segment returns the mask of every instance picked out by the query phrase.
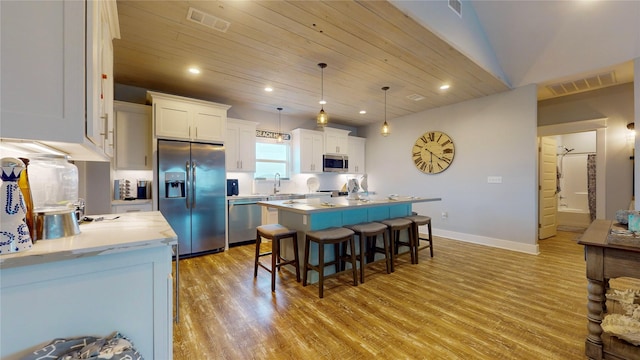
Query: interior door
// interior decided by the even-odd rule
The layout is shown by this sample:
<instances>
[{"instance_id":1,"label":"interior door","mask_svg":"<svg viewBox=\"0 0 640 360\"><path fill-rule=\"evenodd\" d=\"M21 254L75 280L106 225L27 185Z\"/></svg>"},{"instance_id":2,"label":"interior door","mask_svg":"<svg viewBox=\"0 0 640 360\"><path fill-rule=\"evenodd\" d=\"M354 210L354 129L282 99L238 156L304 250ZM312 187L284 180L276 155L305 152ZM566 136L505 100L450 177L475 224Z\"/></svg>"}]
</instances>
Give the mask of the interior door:
<instances>
[{"instance_id":1,"label":"interior door","mask_svg":"<svg viewBox=\"0 0 640 360\"><path fill-rule=\"evenodd\" d=\"M557 146L555 137L541 137L539 140L539 239L545 239L556 235L557 225L556 217L557 213Z\"/></svg>"}]
</instances>

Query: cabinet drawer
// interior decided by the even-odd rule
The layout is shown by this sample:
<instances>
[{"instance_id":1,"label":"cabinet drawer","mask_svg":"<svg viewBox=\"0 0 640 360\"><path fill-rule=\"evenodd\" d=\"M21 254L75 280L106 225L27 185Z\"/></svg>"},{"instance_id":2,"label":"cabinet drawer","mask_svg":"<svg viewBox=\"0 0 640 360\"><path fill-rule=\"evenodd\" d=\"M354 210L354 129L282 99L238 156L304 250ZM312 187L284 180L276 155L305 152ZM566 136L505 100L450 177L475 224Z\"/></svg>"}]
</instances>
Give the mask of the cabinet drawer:
<instances>
[{"instance_id":1,"label":"cabinet drawer","mask_svg":"<svg viewBox=\"0 0 640 360\"><path fill-rule=\"evenodd\" d=\"M153 211L152 210L152 205L149 201L149 203L139 204L128 204L112 205L112 212L115 213L139 212Z\"/></svg>"}]
</instances>

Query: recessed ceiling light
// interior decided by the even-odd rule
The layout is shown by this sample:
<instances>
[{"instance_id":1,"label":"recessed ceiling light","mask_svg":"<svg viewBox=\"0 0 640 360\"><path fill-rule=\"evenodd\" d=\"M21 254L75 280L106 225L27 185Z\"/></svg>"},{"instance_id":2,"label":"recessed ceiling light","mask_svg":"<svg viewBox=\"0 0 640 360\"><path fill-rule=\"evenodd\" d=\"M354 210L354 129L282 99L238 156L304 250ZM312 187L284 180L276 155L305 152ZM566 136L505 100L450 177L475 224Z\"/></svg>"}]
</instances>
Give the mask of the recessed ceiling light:
<instances>
[{"instance_id":1,"label":"recessed ceiling light","mask_svg":"<svg viewBox=\"0 0 640 360\"><path fill-rule=\"evenodd\" d=\"M326 104L326 100L321 100L320 99L319 104L323 105Z\"/></svg>"},{"instance_id":2,"label":"recessed ceiling light","mask_svg":"<svg viewBox=\"0 0 640 360\"><path fill-rule=\"evenodd\" d=\"M200 74L201 71L198 68L192 67L188 69L189 72L193 74Z\"/></svg>"},{"instance_id":3,"label":"recessed ceiling light","mask_svg":"<svg viewBox=\"0 0 640 360\"><path fill-rule=\"evenodd\" d=\"M359 114L366 114L367 113L366 110L361 110L360 109Z\"/></svg>"},{"instance_id":4,"label":"recessed ceiling light","mask_svg":"<svg viewBox=\"0 0 640 360\"><path fill-rule=\"evenodd\" d=\"M264 91L265 90L267 92L272 92L273 90L273 88L269 87L265 87Z\"/></svg>"},{"instance_id":5,"label":"recessed ceiling light","mask_svg":"<svg viewBox=\"0 0 640 360\"><path fill-rule=\"evenodd\" d=\"M446 90L450 88L450 85L448 84L444 84L440 86L440 90Z\"/></svg>"}]
</instances>

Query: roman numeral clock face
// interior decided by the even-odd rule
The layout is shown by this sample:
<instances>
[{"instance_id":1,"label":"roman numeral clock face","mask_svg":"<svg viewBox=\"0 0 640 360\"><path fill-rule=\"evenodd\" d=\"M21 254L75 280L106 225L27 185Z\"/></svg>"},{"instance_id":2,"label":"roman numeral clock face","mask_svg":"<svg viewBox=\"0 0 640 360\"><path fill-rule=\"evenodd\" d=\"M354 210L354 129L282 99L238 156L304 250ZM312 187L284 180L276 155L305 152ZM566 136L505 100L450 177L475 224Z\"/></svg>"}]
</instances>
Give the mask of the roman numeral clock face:
<instances>
[{"instance_id":1,"label":"roman numeral clock face","mask_svg":"<svg viewBox=\"0 0 640 360\"><path fill-rule=\"evenodd\" d=\"M412 159L417 169L428 174L436 174L444 171L450 166L453 160L455 152L454 143L448 135L439 131L431 131L425 133L416 140L413 146L412 153Z\"/></svg>"}]
</instances>

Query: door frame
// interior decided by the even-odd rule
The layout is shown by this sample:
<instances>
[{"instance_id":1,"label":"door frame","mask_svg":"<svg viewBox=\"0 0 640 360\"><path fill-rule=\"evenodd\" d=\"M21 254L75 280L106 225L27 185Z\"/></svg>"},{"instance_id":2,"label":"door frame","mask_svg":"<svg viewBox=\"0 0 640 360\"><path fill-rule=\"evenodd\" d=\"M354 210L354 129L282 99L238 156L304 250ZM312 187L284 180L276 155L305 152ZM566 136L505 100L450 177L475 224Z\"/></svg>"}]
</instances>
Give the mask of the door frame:
<instances>
[{"instance_id":1,"label":"door frame","mask_svg":"<svg viewBox=\"0 0 640 360\"><path fill-rule=\"evenodd\" d=\"M596 219L604 219L606 210L606 130L608 118L593 119L543 126L538 126L538 137L551 136L590 131L596 131Z\"/></svg>"}]
</instances>

